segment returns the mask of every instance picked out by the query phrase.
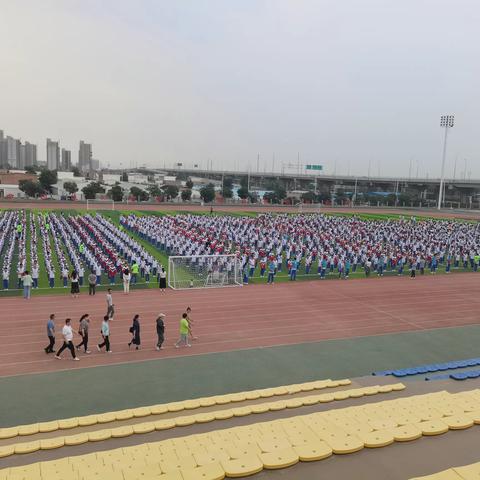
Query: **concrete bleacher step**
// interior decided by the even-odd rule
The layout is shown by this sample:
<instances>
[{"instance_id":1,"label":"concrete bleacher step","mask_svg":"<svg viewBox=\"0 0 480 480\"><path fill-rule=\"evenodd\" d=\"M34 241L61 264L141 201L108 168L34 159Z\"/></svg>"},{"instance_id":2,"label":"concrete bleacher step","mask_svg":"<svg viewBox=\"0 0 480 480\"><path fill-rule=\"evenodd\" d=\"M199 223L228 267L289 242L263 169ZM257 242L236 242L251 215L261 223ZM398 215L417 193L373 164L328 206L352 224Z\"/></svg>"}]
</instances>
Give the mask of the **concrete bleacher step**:
<instances>
[{"instance_id":1,"label":"concrete bleacher step","mask_svg":"<svg viewBox=\"0 0 480 480\"><path fill-rule=\"evenodd\" d=\"M480 389L452 394L444 391L377 402L240 426L95 453L0 470L0 480L58 480L67 478L77 480L140 480L155 479L172 480L239 478L251 475L265 469L280 469L290 467L301 461L320 461L333 455L347 455L365 448L383 448L395 442L414 441L424 435L440 435L450 430L462 430L480 424ZM461 468L452 470L464 480L471 477L463 477ZM427 477L438 480L452 477Z\"/></svg>"},{"instance_id":2,"label":"concrete bleacher step","mask_svg":"<svg viewBox=\"0 0 480 480\"><path fill-rule=\"evenodd\" d=\"M425 476L413 478L409 480L473 480L480 479L480 462L468 465L459 467L454 467L440 472Z\"/></svg>"},{"instance_id":3,"label":"concrete bleacher step","mask_svg":"<svg viewBox=\"0 0 480 480\"><path fill-rule=\"evenodd\" d=\"M34 434L27 438L33 440L20 442L21 437L15 437L8 439L11 443L0 445L0 459L13 455L31 453L41 450L49 450L91 442L99 442L115 438L121 438L179 427L183 427L192 425L237 417L243 417L263 412L291 409L323 403L345 400L349 398L359 398L363 396L369 396L403 390L406 387L402 384L390 384L388 385L363 387L322 394L310 395L306 397L297 397L290 399L264 402L264 403L204 413L200 413L189 415L181 415L170 419L146 421L132 425L125 425L112 428L103 428L98 430L44 439L36 439ZM72 419L71 424L79 424Z\"/></svg>"},{"instance_id":4,"label":"concrete bleacher step","mask_svg":"<svg viewBox=\"0 0 480 480\"><path fill-rule=\"evenodd\" d=\"M309 392L347 386L351 384L351 380L347 379L334 380L326 379L289 385L214 396L136 408L72 418L4 428L0 428L0 440L21 436L26 436L62 430L67 430L87 426L110 423L137 418L162 415L166 413L186 411L209 407L217 405L238 404L242 402L259 399L294 395L304 392Z\"/></svg>"}]
</instances>

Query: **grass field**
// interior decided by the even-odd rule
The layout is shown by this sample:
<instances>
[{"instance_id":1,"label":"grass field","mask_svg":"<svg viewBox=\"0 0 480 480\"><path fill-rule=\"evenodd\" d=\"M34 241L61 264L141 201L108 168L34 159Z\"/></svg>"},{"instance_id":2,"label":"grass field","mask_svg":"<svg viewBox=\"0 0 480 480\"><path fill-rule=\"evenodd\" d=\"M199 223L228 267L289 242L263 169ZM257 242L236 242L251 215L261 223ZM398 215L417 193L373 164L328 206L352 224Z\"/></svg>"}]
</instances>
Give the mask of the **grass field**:
<instances>
[{"instance_id":1,"label":"grass field","mask_svg":"<svg viewBox=\"0 0 480 480\"><path fill-rule=\"evenodd\" d=\"M159 216L177 214L211 215L220 216L226 215L256 217L259 213L238 211L233 213L219 212L205 212L183 211L139 211L133 210L114 211L102 210L97 212L112 222L116 227L120 227L120 216L131 214L142 216L147 215ZM62 280L58 274L54 288L50 288L45 267L44 256L41 238L37 238L37 251L40 268L39 289L35 290L34 295L66 292ZM25 209L27 225L26 232L27 266L31 268L29 257L30 249L30 222L35 222L38 237L40 237L40 222L45 214L59 212L57 209L45 210ZM406 216L393 212L379 213L351 213L347 212L331 213L324 213L330 216L356 217L362 220L375 221L400 220ZM133 238L148 252L157 259L164 268L168 270L168 255L155 247L135 233L130 231L129 235ZM16 244L12 261L12 266L10 278L10 289L6 291L0 291L0 296L18 295L17 284L16 264L18 257L18 246ZM304 265L298 270L297 281L317 279L316 266L312 266L311 273L306 274ZM96 214L97 210L75 209L68 208L61 211L67 217L73 215ZM148 285L142 278L133 288L157 288L157 280L153 277ZM267 276L261 277L257 266L254 277L250 278L249 283L254 284L261 284L266 282ZM48 238L55 267L58 268L58 259L54 246L51 230ZM290 278L284 267L282 272L276 273L275 282L289 282ZM362 268L354 272L350 272L349 279L358 279L366 277ZM65 244L61 240L59 245L65 255L70 269L72 268ZM426 215L416 215L417 221L428 220L440 221L443 219L430 217ZM106 275L102 275L102 284L99 288L100 292L110 286ZM326 275L325 280L338 279L338 272ZM117 277L116 284L111 286L112 290L121 289L121 282ZM385 271L385 276L395 276L399 273L394 269L393 271ZM440 265L436 274L445 274L445 265ZM461 268L456 270L452 269L451 273L460 273L465 270ZM185 277L190 277L191 273L185 273ZM402 275L408 275L406 268ZM311 214L308 211L298 213ZM88 288L84 283L83 290ZM466 222L470 220L458 220ZM87 270L85 276L89 275ZM288 215L295 215L293 212ZM373 271L372 276L376 275Z\"/></svg>"}]
</instances>

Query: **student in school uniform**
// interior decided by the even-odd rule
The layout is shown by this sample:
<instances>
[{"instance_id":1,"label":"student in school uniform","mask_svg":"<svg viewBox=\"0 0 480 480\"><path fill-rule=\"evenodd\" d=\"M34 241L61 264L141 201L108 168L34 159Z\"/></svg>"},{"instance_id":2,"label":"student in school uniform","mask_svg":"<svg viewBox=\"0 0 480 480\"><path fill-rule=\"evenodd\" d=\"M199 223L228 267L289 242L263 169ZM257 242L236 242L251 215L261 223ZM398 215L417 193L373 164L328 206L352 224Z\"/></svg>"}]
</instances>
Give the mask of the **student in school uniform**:
<instances>
[{"instance_id":1,"label":"student in school uniform","mask_svg":"<svg viewBox=\"0 0 480 480\"><path fill-rule=\"evenodd\" d=\"M8 269L4 267L2 275L3 281L3 288L4 290L8 290L9 288L9 279L10 275Z\"/></svg>"},{"instance_id":2,"label":"student in school uniform","mask_svg":"<svg viewBox=\"0 0 480 480\"><path fill-rule=\"evenodd\" d=\"M38 288L39 272L39 268L37 263L33 263L35 264L32 267L32 273L33 287L34 289Z\"/></svg>"},{"instance_id":3,"label":"student in school uniform","mask_svg":"<svg viewBox=\"0 0 480 480\"><path fill-rule=\"evenodd\" d=\"M33 280L28 270L26 272L25 270L23 277L22 277L24 293L24 298L26 299L30 299L31 295L31 290L33 282Z\"/></svg>"}]
</instances>

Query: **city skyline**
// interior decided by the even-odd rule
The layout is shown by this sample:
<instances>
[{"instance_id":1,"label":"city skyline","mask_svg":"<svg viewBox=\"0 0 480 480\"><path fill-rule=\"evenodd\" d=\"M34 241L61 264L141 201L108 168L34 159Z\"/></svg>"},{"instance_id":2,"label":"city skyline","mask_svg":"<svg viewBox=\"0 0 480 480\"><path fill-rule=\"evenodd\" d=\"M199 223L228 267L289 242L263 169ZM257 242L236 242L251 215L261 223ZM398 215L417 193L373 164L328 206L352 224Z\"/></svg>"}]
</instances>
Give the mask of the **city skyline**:
<instances>
[{"instance_id":1,"label":"city skyline","mask_svg":"<svg viewBox=\"0 0 480 480\"><path fill-rule=\"evenodd\" d=\"M1 2L0 34L5 72L16 72L0 77L0 95L3 118L8 118L9 130L41 146L46 138L55 138L75 152L80 138L85 138L95 146L95 153L104 165L118 168L142 165L159 168L176 163L210 165L218 169L256 169L258 153L261 172L295 163L324 165L327 173L363 175L406 176L413 171L421 176L440 177L443 134L439 126L440 115L455 114L456 126L450 136L445 168L446 176L461 175L480 178L480 141L476 132L480 97L477 92L480 67L474 60L480 52L478 25L480 5L472 0L456 3L430 0L397 2L375 0L335 2L324 0L219 2L214 0L187 1L180 3L145 0L136 5L132 1L76 2L22 0L22 2ZM43 160L44 148L39 149L39 160Z\"/></svg>"}]
</instances>

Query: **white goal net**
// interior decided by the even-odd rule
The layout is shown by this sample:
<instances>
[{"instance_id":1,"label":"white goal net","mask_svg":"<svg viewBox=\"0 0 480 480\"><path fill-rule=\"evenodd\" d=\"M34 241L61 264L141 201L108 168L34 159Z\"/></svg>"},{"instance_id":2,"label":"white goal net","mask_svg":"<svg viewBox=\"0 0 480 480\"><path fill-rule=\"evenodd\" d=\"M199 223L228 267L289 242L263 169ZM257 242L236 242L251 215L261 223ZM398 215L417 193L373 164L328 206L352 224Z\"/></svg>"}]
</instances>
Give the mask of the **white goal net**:
<instances>
[{"instance_id":1,"label":"white goal net","mask_svg":"<svg viewBox=\"0 0 480 480\"><path fill-rule=\"evenodd\" d=\"M203 255L199 256L169 256L168 281L168 286L173 289L206 288L241 286L242 282L241 265L239 259L234 255Z\"/></svg>"}]
</instances>

